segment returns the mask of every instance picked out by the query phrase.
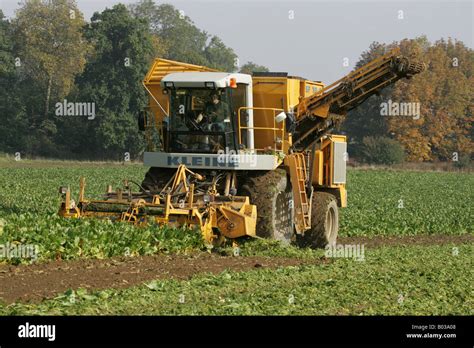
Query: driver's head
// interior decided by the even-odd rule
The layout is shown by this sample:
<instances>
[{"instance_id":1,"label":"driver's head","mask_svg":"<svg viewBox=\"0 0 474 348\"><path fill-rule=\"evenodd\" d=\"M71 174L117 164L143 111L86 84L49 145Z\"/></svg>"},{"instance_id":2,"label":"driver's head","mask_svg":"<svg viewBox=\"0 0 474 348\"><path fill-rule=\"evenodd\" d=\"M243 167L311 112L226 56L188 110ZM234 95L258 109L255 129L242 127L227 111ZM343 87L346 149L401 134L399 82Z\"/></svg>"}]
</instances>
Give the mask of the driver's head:
<instances>
[{"instance_id":1,"label":"driver's head","mask_svg":"<svg viewBox=\"0 0 474 348\"><path fill-rule=\"evenodd\" d=\"M219 101L219 97L217 93L212 93L211 96L211 102L214 104L218 104L220 100Z\"/></svg>"}]
</instances>

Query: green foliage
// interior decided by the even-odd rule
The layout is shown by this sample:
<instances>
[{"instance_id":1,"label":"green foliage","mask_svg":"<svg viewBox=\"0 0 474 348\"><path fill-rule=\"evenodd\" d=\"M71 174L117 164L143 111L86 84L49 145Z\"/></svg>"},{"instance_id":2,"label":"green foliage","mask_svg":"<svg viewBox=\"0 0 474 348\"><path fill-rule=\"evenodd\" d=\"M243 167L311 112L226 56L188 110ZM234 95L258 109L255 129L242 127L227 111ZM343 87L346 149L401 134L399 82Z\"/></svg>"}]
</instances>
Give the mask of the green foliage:
<instances>
[{"instance_id":1,"label":"green foliage","mask_svg":"<svg viewBox=\"0 0 474 348\"><path fill-rule=\"evenodd\" d=\"M165 227L152 226L144 228L137 228L131 224L113 223L109 220L67 220L60 218L57 214L47 215L39 221L35 214L26 213L10 216L3 227L3 234L10 240L10 244L19 243L23 245L38 245L39 260L86 258L96 258L101 259L117 255L128 256L149 255L159 253L185 253L191 250L198 250L204 247L199 233L185 229L173 229Z\"/></svg>"},{"instance_id":2,"label":"green foliage","mask_svg":"<svg viewBox=\"0 0 474 348\"><path fill-rule=\"evenodd\" d=\"M151 0L143 0L130 6L118 5L95 14L87 25L74 0L32 0L21 3L15 17L9 22L0 12L0 97L3 101L0 105L0 150L4 152L75 159L123 159L124 152L129 152L134 159L143 152L144 141L136 126L136 115L146 102L146 96L141 83L152 59L157 56L211 67L225 71L235 70L238 55L218 37L210 35L195 25L189 16L168 4L157 4ZM473 51L458 40L444 39L431 43L424 37L389 44L373 43L361 56L356 68L383 54L396 45L400 46L403 54L412 55L427 63L428 70L412 79L399 81L394 87L383 90L379 96L373 96L358 108L350 112L342 128L356 144L360 144L365 136L389 136L397 140L404 148L408 161L450 161L454 151L465 155L466 159L472 155L473 119L472 105ZM390 99L401 102L419 102L421 106L421 119L380 116L380 103ZM69 102L94 103L97 117L91 121L83 117L59 117L54 115L52 106L66 98ZM240 72L269 71L266 67L249 62L241 67Z\"/></svg>"},{"instance_id":3,"label":"green foliage","mask_svg":"<svg viewBox=\"0 0 474 348\"><path fill-rule=\"evenodd\" d=\"M63 98L71 91L75 77L84 69L85 57L90 47L83 37L82 28L85 22L74 1L57 0L49 2L39 1L28 1L23 3L16 16L11 22L2 19L0 41L4 43L1 56L9 55L5 63L0 65L7 68L7 72L0 80L0 96L5 102L0 104L0 120L2 124L0 131L0 147L4 152L14 153L18 152L53 157L59 155L58 149L56 120L52 117L51 106Z\"/></svg>"},{"instance_id":4,"label":"green foliage","mask_svg":"<svg viewBox=\"0 0 474 348\"><path fill-rule=\"evenodd\" d=\"M1 100L0 105L0 122L2 126L0 128L0 150L7 152L15 152L20 150L25 141L25 136L28 123L25 104L21 97L20 91L21 91L19 80L20 75L16 71L15 63L17 58L14 52L13 31L12 24L4 16L0 9L0 96Z\"/></svg>"},{"instance_id":5,"label":"green foliage","mask_svg":"<svg viewBox=\"0 0 474 348\"><path fill-rule=\"evenodd\" d=\"M56 188L65 184L71 184L73 197L77 197L80 176L86 177L86 197L101 198L107 184L120 188L123 178L141 182L146 169L137 165L121 166L88 167L80 164L74 166L57 164L47 168L40 164L35 168L0 168L0 217L3 226L0 235L0 244L17 242L38 245L40 249L40 260L60 258L67 259L82 257L100 258L124 254L127 250L134 255L168 252L186 252L190 250L201 250L203 246L200 233L196 231L175 230L153 226L138 228L130 225L97 220L69 220L56 216L60 200ZM471 188L474 184L473 175L466 173L433 173L351 170L348 174L348 208L341 209L340 236L407 235L444 233L449 234L472 233L472 202L474 198ZM241 245L241 255L250 256L254 255L310 258L320 256L319 252L295 247L283 248L278 242L266 240L242 240ZM220 252L231 255L232 248L222 248Z\"/></svg>"},{"instance_id":6,"label":"green foliage","mask_svg":"<svg viewBox=\"0 0 474 348\"><path fill-rule=\"evenodd\" d=\"M188 281L158 280L123 290L112 289L97 291L71 289L54 299L35 304L0 305L0 315L116 315L120 314L181 315L379 315L417 315L472 314L473 303L469 292L470 278L465 276L471 265L472 245L413 246L365 248L365 262L339 258L321 263L322 250L299 249L293 246L283 248L277 241L261 240L241 240L240 256L292 257L309 261L317 259L316 264L271 270L263 268L241 273L226 271L218 275L201 274ZM140 182L146 169L137 165L121 166L105 165L101 167L80 163L39 163L26 160L11 168L1 167L0 172L0 244L12 243L35 244L39 247L39 261L55 259L104 258L120 255L145 255L159 253L186 253L206 249L197 231L176 230L154 226L139 228L126 224L97 220L70 220L56 216L59 200L57 186L70 182L75 198L80 175L86 176L86 196L99 198L107 182L118 188L123 178ZM341 210L340 236L408 235L425 234L457 234L472 233L473 175L466 173L455 173L349 170L348 175L349 207ZM233 248L221 248L220 253L232 256ZM453 255L453 246L458 247L458 256ZM179 303L181 293L185 303Z\"/></svg>"},{"instance_id":7,"label":"green foliage","mask_svg":"<svg viewBox=\"0 0 474 348\"><path fill-rule=\"evenodd\" d=\"M217 275L203 274L186 281L170 280L158 280L123 290L110 289L101 291L69 290L55 299L44 301L38 304L15 304L0 308L0 314L5 315L241 315L472 315L474 306L471 291L471 279L465 272L471 269L473 244L457 245L459 256L452 256L453 245L435 246L413 246L369 249L365 250L365 261L355 261L351 259L336 259L329 263L281 268L276 270L262 269L239 273L227 271Z\"/></svg>"},{"instance_id":8,"label":"green foliage","mask_svg":"<svg viewBox=\"0 0 474 348\"><path fill-rule=\"evenodd\" d=\"M210 67L212 68L219 69L225 71L230 72L234 71L236 67L237 57L233 50L225 45L219 37L213 36L211 39L204 52Z\"/></svg>"},{"instance_id":9,"label":"green foliage","mask_svg":"<svg viewBox=\"0 0 474 348\"><path fill-rule=\"evenodd\" d=\"M458 161L454 162L454 166L457 168L461 169L472 168L473 166L473 162L471 158L471 155L467 154L461 154L459 157Z\"/></svg>"},{"instance_id":10,"label":"green foliage","mask_svg":"<svg viewBox=\"0 0 474 348\"><path fill-rule=\"evenodd\" d=\"M474 199L474 175L467 173L421 172L399 171L360 170L350 170L348 174L348 207L340 210L340 236L406 235L431 234L456 234L473 233L472 217L474 213L472 203Z\"/></svg>"},{"instance_id":11,"label":"green foliage","mask_svg":"<svg viewBox=\"0 0 474 348\"><path fill-rule=\"evenodd\" d=\"M124 5L117 5L112 8L93 15L90 25L85 28L84 36L94 47L94 52L88 60L83 74L78 78L76 93L71 96L77 101L95 103L96 117L92 120L81 118L77 120L63 119L61 125L67 130L61 133L61 142L67 143L69 148L76 152L89 153L91 158L95 156L104 158L123 159L124 153L129 152L134 157L140 152L143 144L142 137L137 128L136 121L136 115L139 109L145 105L147 100L141 81L146 73L152 58L153 46L145 21L132 17ZM69 125L70 121L75 121L75 128Z\"/></svg>"},{"instance_id":12,"label":"green foliage","mask_svg":"<svg viewBox=\"0 0 474 348\"><path fill-rule=\"evenodd\" d=\"M147 95L141 83L154 57L162 57L206 66L225 71L234 71L237 55L216 36L211 36L195 26L191 19L171 5L165 4L157 5L151 0L142 1L127 8L120 4L93 15L89 24L85 22L74 0L57 0L49 1L31 0L21 4L16 16L10 23L0 12L0 96L3 101L0 105L0 150L9 153L19 152L23 154L74 159L102 159L123 160L126 151L135 159L140 156L144 148L143 135L137 130L136 115L147 102ZM95 108L95 118L56 115L54 105L65 100L74 103L92 103Z\"/></svg>"},{"instance_id":13,"label":"green foliage","mask_svg":"<svg viewBox=\"0 0 474 348\"><path fill-rule=\"evenodd\" d=\"M402 163L404 159L404 151L402 146L395 140L385 137L364 137L357 153L357 158L360 158L363 162L373 164L385 164L389 165Z\"/></svg>"},{"instance_id":14,"label":"green foliage","mask_svg":"<svg viewBox=\"0 0 474 348\"><path fill-rule=\"evenodd\" d=\"M240 73L251 74L254 72L268 72L269 70L267 67L253 63L254 62L249 61L240 68Z\"/></svg>"},{"instance_id":15,"label":"green foliage","mask_svg":"<svg viewBox=\"0 0 474 348\"><path fill-rule=\"evenodd\" d=\"M10 74L14 71L14 58L12 55L12 51L13 43L11 30L12 30L10 22L5 18L2 10L0 8L0 76L5 77L5 75Z\"/></svg>"},{"instance_id":16,"label":"green foliage","mask_svg":"<svg viewBox=\"0 0 474 348\"><path fill-rule=\"evenodd\" d=\"M207 66L224 71L234 71L237 56L232 49L226 46L218 36L211 36L206 32L196 27L190 17L169 4L163 4L157 5L151 0L143 0L135 4L130 6L132 12L136 17L145 19L149 24L151 33L156 36L161 44L164 48L164 58L194 64Z\"/></svg>"},{"instance_id":17,"label":"green foliage","mask_svg":"<svg viewBox=\"0 0 474 348\"><path fill-rule=\"evenodd\" d=\"M239 253L240 256L257 256L278 257L282 257L306 259L312 259L323 256L325 250L319 249L315 250L310 248L301 248L295 245L284 246L281 242L275 240L263 239L252 239L243 239L238 241L240 250ZM229 246L224 248L219 249L219 252L226 256L230 256L234 255L234 249Z\"/></svg>"},{"instance_id":18,"label":"green foliage","mask_svg":"<svg viewBox=\"0 0 474 348\"><path fill-rule=\"evenodd\" d=\"M159 37L166 48L166 58L186 62L193 64L204 65L208 63L203 54L208 36L205 32L196 27L189 17L181 14L175 7L169 4L156 5L150 0L140 2L132 7L132 11L137 18L146 18L151 28L152 33Z\"/></svg>"},{"instance_id":19,"label":"green foliage","mask_svg":"<svg viewBox=\"0 0 474 348\"><path fill-rule=\"evenodd\" d=\"M155 225L139 228L128 224L112 223L106 220L86 219L76 220L64 219L57 215L60 199L57 193L57 188L65 183L70 183L74 194L77 198L78 179L83 174L86 178L86 193L88 197L100 198L104 192L107 182L119 188L123 179L128 178L139 183L144 174L145 168L135 166L103 168L53 168L32 170L31 168L13 169L1 169L0 186L0 218L2 222L2 228L0 232L0 244L15 243L39 245L39 260L62 259L70 259L82 257L99 258L128 254L131 256L164 253L186 252L190 250L199 250L204 247L200 233L184 229L161 228Z\"/></svg>"}]
</instances>

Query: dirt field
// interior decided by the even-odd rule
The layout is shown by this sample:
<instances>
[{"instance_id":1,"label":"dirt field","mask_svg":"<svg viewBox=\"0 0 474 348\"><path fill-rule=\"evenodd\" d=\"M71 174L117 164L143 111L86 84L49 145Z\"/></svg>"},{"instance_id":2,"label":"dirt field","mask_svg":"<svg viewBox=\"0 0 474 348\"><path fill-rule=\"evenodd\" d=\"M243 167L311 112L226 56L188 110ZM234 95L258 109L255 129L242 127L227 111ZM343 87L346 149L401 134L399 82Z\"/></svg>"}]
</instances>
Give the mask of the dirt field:
<instances>
[{"instance_id":1,"label":"dirt field","mask_svg":"<svg viewBox=\"0 0 474 348\"><path fill-rule=\"evenodd\" d=\"M451 243L470 243L474 242L474 235L418 235L416 236L385 236L363 237L342 237L338 238L338 244L364 244L367 248L387 246L409 246L418 245L422 246L427 245L443 245Z\"/></svg>"},{"instance_id":2,"label":"dirt field","mask_svg":"<svg viewBox=\"0 0 474 348\"><path fill-rule=\"evenodd\" d=\"M59 261L23 266L8 266L0 267L0 297L7 303L22 301L36 301L52 297L69 289L85 288L91 289L124 288L151 280L171 278L186 280L199 273L219 273L227 269L235 271L246 271L257 268L274 268L299 265L306 262L297 259L256 257L225 257L213 255L206 253L197 253L191 256L166 256L162 255L150 256L112 258L105 260L95 260ZM322 261L315 260L311 262L315 264Z\"/></svg>"},{"instance_id":3,"label":"dirt field","mask_svg":"<svg viewBox=\"0 0 474 348\"><path fill-rule=\"evenodd\" d=\"M307 259L276 257L244 257L220 256L203 252L193 254L189 256L179 255L162 255L131 257L116 257L104 260L96 259L84 259L73 261L58 261L28 265L13 266L9 265L0 266L0 298L7 304L15 302L37 302L47 298L51 298L69 289L85 288L91 290L97 290L111 288L125 288L155 279L175 279L186 280L198 274L207 273L217 274L227 269L234 271L248 271L253 269L266 268L274 269L280 267L327 263L333 260L324 258L317 259ZM344 244L358 243L363 244L368 248L374 248L386 246L422 245L441 245L453 243L473 243L474 239L472 235L453 236L445 235L435 235L433 236L420 236L359 238L340 238L339 243Z\"/></svg>"}]
</instances>

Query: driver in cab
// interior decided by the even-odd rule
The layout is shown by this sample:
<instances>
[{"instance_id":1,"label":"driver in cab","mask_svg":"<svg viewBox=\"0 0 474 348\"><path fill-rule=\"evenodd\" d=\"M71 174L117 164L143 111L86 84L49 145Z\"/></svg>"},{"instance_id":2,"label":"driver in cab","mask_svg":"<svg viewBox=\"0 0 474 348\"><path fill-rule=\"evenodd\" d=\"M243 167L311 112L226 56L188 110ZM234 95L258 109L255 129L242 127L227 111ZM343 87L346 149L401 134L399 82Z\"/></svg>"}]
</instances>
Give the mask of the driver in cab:
<instances>
[{"instance_id":1,"label":"driver in cab","mask_svg":"<svg viewBox=\"0 0 474 348\"><path fill-rule=\"evenodd\" d=\"M196 123L201 123L205 117L208 124L209 130L214 131L225 131L224 123L228 118L227 111L228 113L228 106L226 102L221 101L219 96L217 92L213 92L210 96L210 99L205 105L203 112L200 113L196 119Z\"/></svg>"}]
</instances>

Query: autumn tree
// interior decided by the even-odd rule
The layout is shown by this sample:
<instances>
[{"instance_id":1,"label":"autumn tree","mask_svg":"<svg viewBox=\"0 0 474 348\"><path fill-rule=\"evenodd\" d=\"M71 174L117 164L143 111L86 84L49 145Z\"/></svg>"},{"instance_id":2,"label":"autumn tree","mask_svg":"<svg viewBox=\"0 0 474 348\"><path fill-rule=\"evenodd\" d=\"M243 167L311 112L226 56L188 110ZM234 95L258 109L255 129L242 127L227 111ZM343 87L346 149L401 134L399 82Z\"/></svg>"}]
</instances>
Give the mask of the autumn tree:
<instances>
[{"instance_id":1,"label":"autumn tree","mask_svg":"<svg viewBox=\"0 0 474 348\"><path fill-rule=\"evenodd\" d=\"M17 11L14 23L17 43L19 48L18 53L25 73L42 87L43 99L43 115L47 120L50 108L51 100L57 101L67 95L73 84L75 76L82 72L85 64L85 56L88 50L88 45L83 39L81 30L85 23L82 14L78 9L75 0L50 0L46 1L36 0L29 0L24 2L23 6Z\"/></svg>"},{"instance_id":2,"label":"autumn tree","mask_svg":"<svg viewBox=\"0 0 474 348\"><path fill-rule=\"evenodd\" d=\"M363 53L357 67L381 55L396 46L400 47L402 54L422 61L427 64L427 70L411 79L402 79L393 86L385 89L379 96L373 96L358 108L350 112L343 126L349 137L359 143L364 136L390 136L403 145L409 161L420 161L451 160L462 155L472 156L472 135L474 82L473 77L473 51L457 40L440 40L432 44L424 36L411 40L407 39L387 45L376 43L372 44L368 51ZM395 116L385 117L380 114L381 104L390 100L397 103L420 103L420 117Z\"/></svg>"},{"instance_id":3,"label":"autumn tree","mask_svg":"<svg viewBox=\"0 0 474 348\"><path fill-rule=\"evenodd\" d=\"M395 86L392 96L394 100L402 102L419 102L421 107L421 114L418 120L411 119L405 117L399 120L392 118L388 118L388 128L393 135L405 148L409 160L416 161L431 160L451 160L461 154L472 154L472 135L474 83L473 76L473 51L469 49L461 42L449 39L436 41L433 45L423 47L415 42L406 39L399 44L404 52L413 55L426 62L428 67L427 71L412 80L404 81Z\"/></svg>"}]
</instances>

